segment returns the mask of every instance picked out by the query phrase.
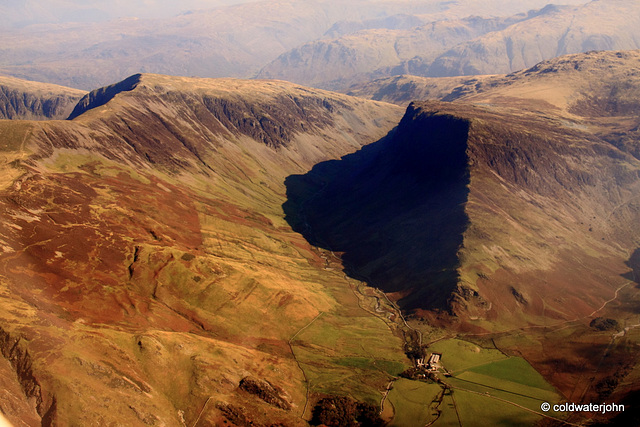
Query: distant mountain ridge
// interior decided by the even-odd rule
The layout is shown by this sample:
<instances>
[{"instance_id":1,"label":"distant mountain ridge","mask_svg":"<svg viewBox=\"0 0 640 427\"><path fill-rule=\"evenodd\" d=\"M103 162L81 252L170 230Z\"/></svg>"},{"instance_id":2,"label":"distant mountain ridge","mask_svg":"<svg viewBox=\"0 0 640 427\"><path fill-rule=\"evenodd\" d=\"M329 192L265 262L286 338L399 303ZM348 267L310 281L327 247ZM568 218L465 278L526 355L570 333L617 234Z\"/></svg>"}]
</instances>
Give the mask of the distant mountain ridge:
<instances>
[{"instance_id":1,"label":"distant mountain ridge","mask_svg":"<svg viewBox=\"0 0 640 427\"><path fill-rule=\"evenodd\" d=\"M483 19L479 17L419 24L413 28L389 29L365 29L328 39L313 41L287 52L260 70L259 77L281 78L303 84L343 91L351 85L385 77L406 74L427 77L464 76L508 73L532 66L541 61L563 55L594 50L627 50L640 48L640 5L632 0L597 0L579 6L563 5L549 5L539 10L506 18Z\"/></svg>"},{"instance_id":2,"label":"distant mountain ridge","mask_svg":"<svg viewBox=\"0 0 640 427\"><path fill-rule=\"evenodd\" d=\"M443 78L429 78L407 75L381 79L350 88L349 94L404 105L413 100L432 100L477 102L493 104L516 104L519 108L542 111L548 109L561 114L576 117L601 117L621 115L632 115L637 109L638 87L640 80L637 70L640 65L640 50L623 51L597 51L563 56L541 62L532 67L505 75L464 76Z\"/></svg>"},{"instance_id":3,"label":"distant mountain ridge","mask_svg":"<svg viewBox=\"0 0 640 427\"><path fill-rule=\"evenodd\" d=\"M519 23L499 32L488 34L475 40L464 43L444 53L425 69L425 74L431 76L444 76L507 73L530 67L541 61L562 55L597 50L628 50L640 48L640 3L630 0L596 0L582 6L561 8L547 7L547 13Z\"/></svg>"},{"instance_id":4,"label":"distant mountain ridge","mask_svg":"<svg viewBox=\"0 0 640 427\"><path fill-rule=\"evenodd\" d=\"M48 84L26 81L9 77L0 77L0 119L44 120L53 119L63 119L67 118L80 98L85 95L84 91Z\"/></svg>"},{"instance_id":5,"label":"distant mountain ridge","mask_svg":"<svg viewBox=\"0 0 640 427\"><path fill-rule=\"evenodd\" d=\"M423 61L434 60L443 51L460 43L484 34L507 27L514 21L527 18L525 14L516 17L483 19L479 17L423 23L412 28L399 30L385 29L375 29L363 30L333 39L322 39L308 43L282 55L276 60L264 67L258 74L257 78L277 78L329 89L341 89L354 83L385 75L401 73L413 69L413 64L419 56Z\"/></svg>"},{"instance_id":6,"label":"distant mountain ridge","mask_svg":"<svg viewBox=\"0 0 640 427\"><path fill-rule=\"evenodd\" d=\"M393 19L384 19L393 15L416 16L422 21L461 19L472 14L483 16L512 14L544 6L546 0L530 0L515 2L496 0L489 4L466 0L456 2L426 1L380 1L360 0L349 2L334 0L308 1L304 0L280 1L270 0L245 2L223 7L203 8L209 2L197 2L204 6L177 16L168 17L147 12L138 19L134 13L145 5L140 2L131 3L132 14L101 22L111 15L111 11L97 17L99 22L67 21L56 24L47 23L0 30L0 38L5 42L0 57L0 73L26 79L53 83L90 90L120 81L132 74L145 72L176 75L208 77L252 77L264 66L282 54L301 44L322 38L329 31L339 31L341 21L343 30L354 25L380 25L393 27ZM84 11L101 10L101 5L75 5ZM54 15L63 13L63 9L52 8L52 16L43 22L57 22ZM29 18L34 4L29 0L23 13ZM404 26L415 19L407 18L395 25ZM19 5L12 4L10 16L15 15ZM126 3L120 2L116 10L126 9ZM582 0L562 0L574 4Z\"/></svg>"}]
</instances>

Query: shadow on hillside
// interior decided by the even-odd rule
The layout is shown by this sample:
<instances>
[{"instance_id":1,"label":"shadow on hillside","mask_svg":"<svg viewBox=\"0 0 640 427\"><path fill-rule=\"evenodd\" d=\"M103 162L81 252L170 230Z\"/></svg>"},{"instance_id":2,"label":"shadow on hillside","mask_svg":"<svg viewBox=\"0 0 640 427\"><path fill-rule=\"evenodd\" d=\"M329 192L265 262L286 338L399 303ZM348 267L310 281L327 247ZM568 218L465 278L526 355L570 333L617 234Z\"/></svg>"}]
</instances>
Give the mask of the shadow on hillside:
<instances>
[{"instance_id":1,"label":"shadow on hillside","mask_svg":"<svg viewBox=\"0 0 640 427\"><path fill-rule=\"evenodd\" d=\"M458 283L458 253L468 221L464 208L468 195L469 179L467 149L468 122L450 117L434 116L419 116L411 119L382 139L338 160L319 163L307 174L289 176L285 181L288 199L283 205L287 221L312 244L341 254L346 274L385 291L398 293L401 306L406 309L446 309L452 292Z\"/></svg>"},{"instance_id":2,"label":"shadow on hillside","mask_svg":"<svg viewBox=\"0 0 640 427\"><path fill-rule=\"evenodd\" d=\"M623 273L623 277L636 283L640 288L640 248L635 250L629 259L624 263L633 270L629 272L624 274Z\"/></svg>"}]
</instances>

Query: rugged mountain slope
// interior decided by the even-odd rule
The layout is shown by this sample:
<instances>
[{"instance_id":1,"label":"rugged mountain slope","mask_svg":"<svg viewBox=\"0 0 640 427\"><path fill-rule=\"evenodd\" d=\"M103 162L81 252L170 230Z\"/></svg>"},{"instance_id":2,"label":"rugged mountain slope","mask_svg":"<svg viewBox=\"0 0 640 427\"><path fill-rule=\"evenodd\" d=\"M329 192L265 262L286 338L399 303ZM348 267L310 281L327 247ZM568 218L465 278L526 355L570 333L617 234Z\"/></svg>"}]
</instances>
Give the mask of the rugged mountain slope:
<instances>
[{"instance_id":1,"label":"rugged mountain slope","mask_svg":"<svg viewBox=\"0 0 640 427\"><path fill-rule=\"evenodd\" d=\"M310 202L307 213L318 240L336 251L345 252L343 258L354 274L370 279L387 292L396 292L406 308L443 309L468 319L491 319L495 324L476 323L498 329L503 320L515 325L519 322L540 321L549 316L567 320L586 315L599 307L625 280L619 276L629 269L624 264L640 238L633 228L638 219L640 185L638 160L612 145L559 120L541 118L528 114L454 104L412 104L392 140L383 145L375 156L360 153L361 159L352 162L354 170L344 169L319 197ZM577 265L590 265L591 279Z\"/></svg>"},{"instance_id":2,"label":"rugged mountain slope","mask_svg":"<svg viewBox=\"0 0 640 427\"><path fill-rule=\"evenodd\" d=\"M62 424L191 425L195 423L270 424L299 425L310 417L316 393L345 393L347 389L356 399L376 404L391 375L374 364L353 370L344 359L375 356L393 375L407 367L399 326L367 307L371 298L352 292L353 283L331 269L308 244L285 223L280 205L285 201L284 177L308 170L314 163L343 155L384 136L401 116L400 108L277 82L174 78L156 75L136 75L119 84L87 95L70 121L35 122L2 121L2 152L0 244L0 346L13 371L11 389L23 390L5 413L12 418Z\"/></svg>"},{"instance_id":3,"label":"rugged mountain slope","mask_svg":"<svg viewBox=\"0 0 640 427\"><path fill-rule=\"evenodd\" d=\"M640 235L636 226L640 218L640 162L637 155L638 137L637 91L640 87L639 52L595 52L564 56L507 76L488 76L465 83L444 97L456 101L411 103L395 134L339 161L318 164L309 174L288 178L290 200L296 200L301 185L315 196L303 206L306 223L295 225L313 242L342 254L349 275L366 280L386 291L413 315L410 323L419 328L437 324L457 329L460 335L526 358L571 401L597 402L607 398L623 399L639 378L637 325L640 296L635 275ZM598 329L598 322L607 319L620 327L609 331Z\"/></svg>"},{"instance_id":4,"label":"rugged mountain slope","mask_svg":"<svg viewBox=\"0 0 640 427\"><path fill-rule=\"evenodd\" d=\"M9 77L0 77L0 119L32 119L36 120L53 119L66 119L79 99L85 95L84 91L53 85L26 81Z\"/></svg>"},{"instance_id":5,"label":"rugged mountain slope","mask_svg":"<svg viewBox=\"0 0 640 427\"><path fill-rule=\"evenodd\" d=\"M547 12L536 17L513 25L503 30L488 34L471 41L463 43L440 56L431 65L426 61L421 74L431 76L447 76L507 73L530 67L543 60L567 54L599 50L623 50L640 48L640 5L632 0L596 0L581 6L560 8L551 6L546 8Z\"/></svg>"}]
</instances>

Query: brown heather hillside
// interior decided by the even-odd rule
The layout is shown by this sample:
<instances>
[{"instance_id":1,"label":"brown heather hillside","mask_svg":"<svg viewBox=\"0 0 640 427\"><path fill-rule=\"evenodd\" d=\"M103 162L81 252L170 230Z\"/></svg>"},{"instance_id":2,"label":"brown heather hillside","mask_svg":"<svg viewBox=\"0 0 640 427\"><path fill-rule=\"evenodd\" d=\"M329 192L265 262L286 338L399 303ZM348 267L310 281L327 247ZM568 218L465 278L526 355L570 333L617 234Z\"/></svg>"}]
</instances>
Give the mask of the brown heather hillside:
<instances>
[{"instance_id":1,"label":"brown heather hillside","mask_svg":"<svg viewBox=\"0 0 640 427\"><path fill-rule=\"evenodd\" d=\"M84 96L87 92L55 85L27 81L9 77L0 76L0 119L22 119L33 120L66 119L69 115L80 98Z\"/></svg>"},{"instance_id":2,"label":"brown heather hillside","mask_svg":"<svg viewBox=\"0 0 640 427\"><path fill-rule=\"evenodd\" d=\"M340 271L329 267L314 249L284 221L285 176L307 171L315 163L344 155L384 136L398 121L402 112L398 107L305 88L282 82L190 79L143 74L86 96L73 120L44 122L1 121L0 255L0 370L6 390L13 390L11 400L3 400L2 410L13 422L34 425L224 425L304 425L320 393L350 394L357 400L376 404L391 375L407 368L399 326L367 307L371 298L359 293ZM355 371L343 360L374 355L375 363Z\"/></svg>"}]
</instances>

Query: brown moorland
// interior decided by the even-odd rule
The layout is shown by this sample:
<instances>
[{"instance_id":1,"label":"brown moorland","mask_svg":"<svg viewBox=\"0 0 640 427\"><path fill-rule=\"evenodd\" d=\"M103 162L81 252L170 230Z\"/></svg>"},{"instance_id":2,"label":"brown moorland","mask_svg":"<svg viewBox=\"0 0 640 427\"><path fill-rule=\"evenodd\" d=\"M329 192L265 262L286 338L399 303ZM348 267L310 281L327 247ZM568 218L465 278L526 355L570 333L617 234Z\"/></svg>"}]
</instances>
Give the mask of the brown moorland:
<instances>
[{"instance_id":1,"label":"brown moorland","mask_svg":"<svg viewBox=\"0 0 640 427\"><path fill-rule=\"evenodd\" d=\"M637 152L637 52L593 52L555 59L511 75L469 82L450 92L455 102L415 102L391 134L403 111L399 107L275 81L207 80L142 74L86 95L68 121L3 121L0 244L0 334L7 390L23 390L2 409L10 417L44 423L211 424L267 424L302 425L311 418L313 404L331 394L377 406L390 384L422 350L415 345L455 336L512 356L523 356L571 402L622 401L640 377L637 269L640 168ZM363 280L383 290L409 313L408 325L382 294L361 284ZM568 420L582 422L585 415L575 414Z\"/></svg>"},{"instance_id":2,"label":"brown moorland","mask_svg":"<svg viewBox=\"0 0 640 427\"><path fill-rule=\"evenodd\" d=\"M237 423L300 425L310 417L316 392L349 393L358 400L376 403L391 375L374 365L354 373L342 361L346 357L370 357L402 371L409 363L393 323L366 307L367 297L355 291L355 282L344 278L339 270L329 269L319 253L285 223L280 206L286 201L284 177L303 172L319 161L336 158L384 136L400 120L400 107L309 89L283 82L191 79L138 74L113 87L93 92L80 102L72 121L1 121L2 159L0 246L0 345L7 362L0 366L12 388L23 391L2 407L5 414L16 423L75 424L179 425ZM335 375L325 380L305 377L312 366L324 366ZM349 342L359 337L368 338L355 348ZM323 346L308 336L327 337Z\"/></svg>"}]
</instances>

